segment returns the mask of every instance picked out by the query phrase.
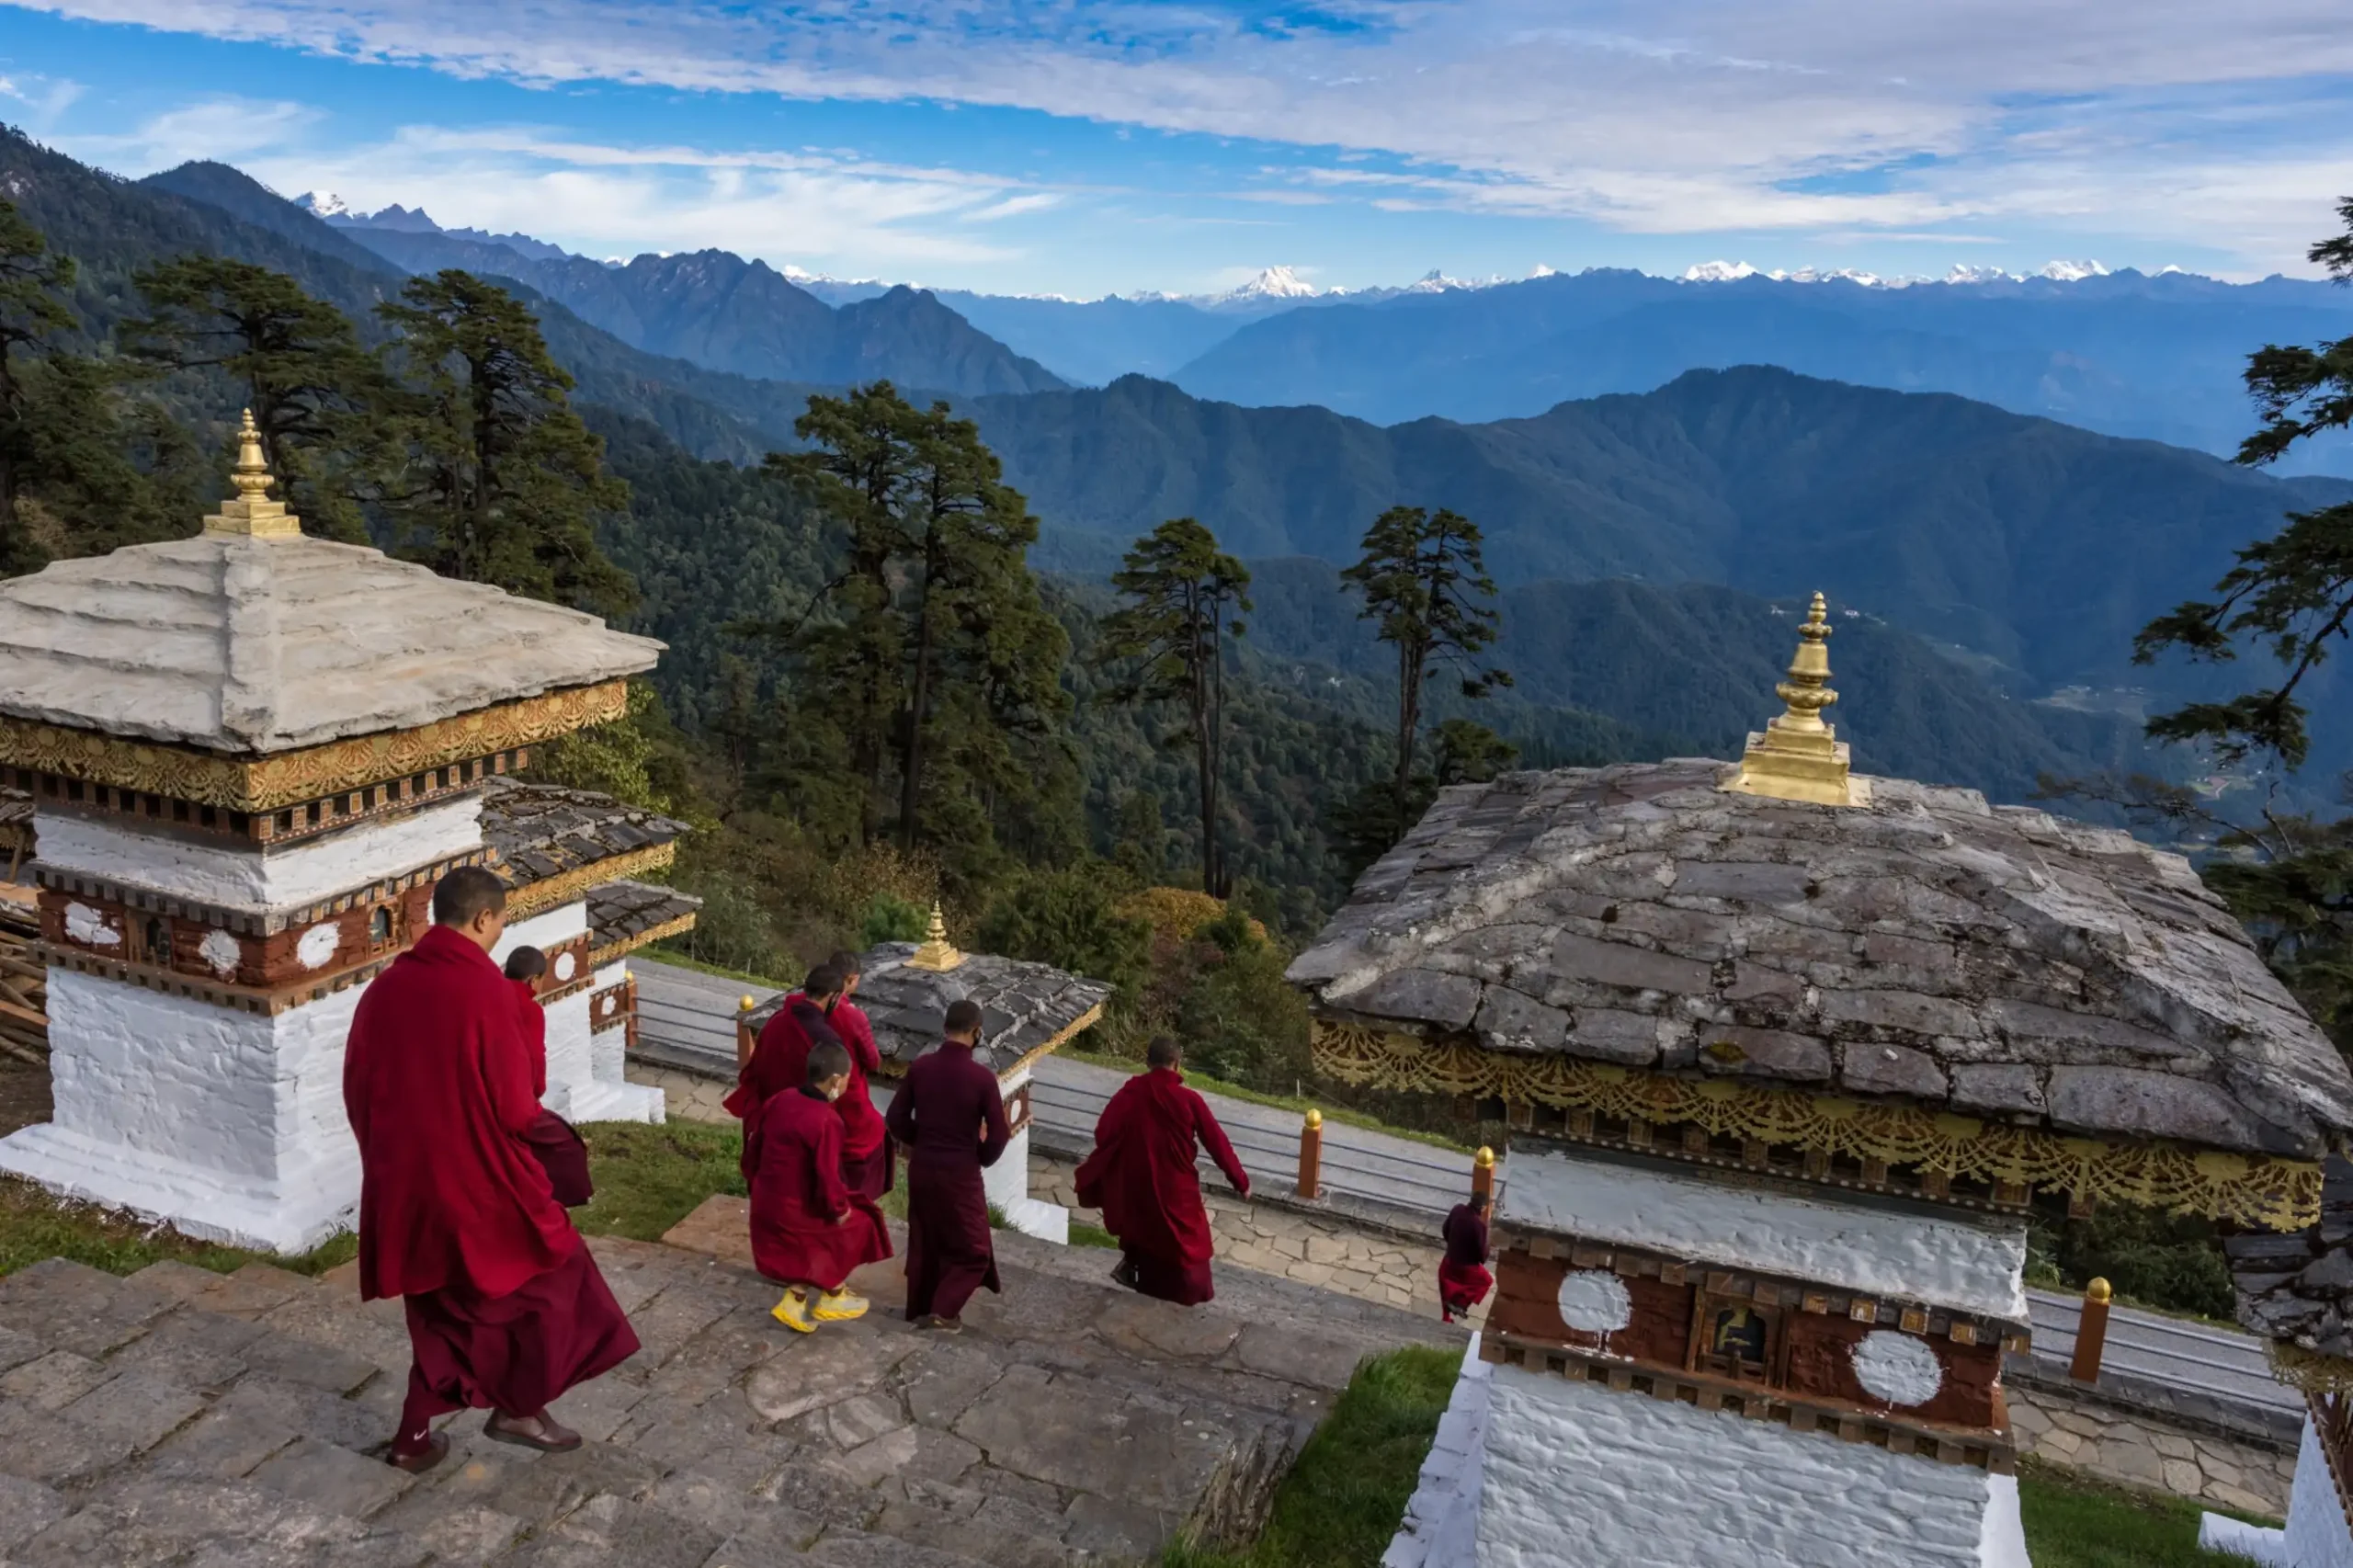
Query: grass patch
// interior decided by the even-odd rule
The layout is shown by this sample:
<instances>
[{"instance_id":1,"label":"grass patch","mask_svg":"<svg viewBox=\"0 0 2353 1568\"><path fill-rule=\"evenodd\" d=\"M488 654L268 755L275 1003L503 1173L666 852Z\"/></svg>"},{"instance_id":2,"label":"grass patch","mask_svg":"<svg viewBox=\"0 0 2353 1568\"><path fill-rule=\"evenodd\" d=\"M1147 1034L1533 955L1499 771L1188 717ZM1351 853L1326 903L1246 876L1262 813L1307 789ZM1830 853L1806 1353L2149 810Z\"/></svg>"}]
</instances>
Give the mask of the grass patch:
<instances>
[{"instance_id":1,"label":"grass patch","mask_svg":"<svg viewBox=\"0 0 2353 1568\"><path fill-rule=\"evenodd\" d=\"M1240 1552L1218 1553L1175 1546L1162 1555L1163 1568L1374 1568L1396 1530L1453 1387L1461 1357L1458 1351L1415 1346L1373 1358L1362 1364L1278 1492L1269 1523L1257 1543Z\"/></svg>"},{"instance_id":2,"label":"grass patch","mask_svg":"<svg viewBox=\"0 0 2353 1568\"><path fill-rule=\"evenodd\" d=\"M1068 1245L1116 1249L1120 1244L1114 1235L1100 1226L1073 1220L1068 1228Z\"/></svg>"},{"instance_id":3,"label":"grass patch","mask_svg":"<svg viewBox=\"0 0 2353 1568\"><path fill-rule=\"evenodd\" d=\"M1271 1094L1226 1082L1186 1067L1183 1072L1187 1085L1201 1092L1303 1115L1309 1108L1320 1108L1325 1119L1458 1153L1475 1153L1477 1145L1438 1133L1401 1127L1352 1109L1322 1104L1309 1096ZM1075 1050L1066 1046L1055 1053L1061 1057L1134 1075L1147 1069L1143 1063L1131 1058Z\"/></svg>"},{"instance_id":4,"label":"grass patch","mask_svg":"<svg viewBox=\"0 0 2353 1568\"><path fill-rule=\"evenodd\" d=\"M0 1177L0 1277L51 1256L63 1257L118 1275L127 1275L155 1262L172 1260L222 1273L231 1272L251 1262L263 1261L299 1273L316 1276L356 1256L357 1238L347 1233L337 1234L310 1253L290 1258L191 1239L166 1226L153 1224L119 1211L58 1199L35 1184L16 1177Z\"/></svg>"},{"instance_id":5,"label":"grass patch","mask_svg":"<svg viewBox=\"0 0 2353 1568\"><path fill-rule=\"evenodd\" d=\"M742 1141L738 1127L674 1119L656 1126L625 1121L585 1124L579 1130L588 1147L595 1195L590 1204L572 1211L576 1227L585 1233L615 1235L654 1242L714 1194L746 1195L740 1169Z\"/></svg>"},{"instance_id":6,"label":"grass patch","mask_svg":"<svg viewBox=\"0 0 2353 1568\"><path fill-rule=\"evenodd\" d=\"M2028 1460L2021 1461L2020 1494L2026 1536L2035 1568L2247 1568L2245 1558L2200 1550L2197 1544L2201 1506L2185 1500L2160 1496L2084 1479Z\"/></svg>"}]
</instances>

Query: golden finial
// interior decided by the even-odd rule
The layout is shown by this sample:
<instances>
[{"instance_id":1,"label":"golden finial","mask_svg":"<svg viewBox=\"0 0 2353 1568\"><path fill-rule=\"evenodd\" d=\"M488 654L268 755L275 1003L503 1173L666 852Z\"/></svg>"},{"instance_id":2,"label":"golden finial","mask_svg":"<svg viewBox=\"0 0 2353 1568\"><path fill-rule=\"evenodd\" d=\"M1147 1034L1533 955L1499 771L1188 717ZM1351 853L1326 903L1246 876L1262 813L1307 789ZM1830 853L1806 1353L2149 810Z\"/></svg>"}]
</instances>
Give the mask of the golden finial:
<instances>
[{"instance_id":1,"label":"golden finial","mask_svg":"<svg viewBox=\"0 0 2353 1568\"><path fill-rule=\"evenodd\" d=\"M1483 1170L1492 1170L1495 1164L1495 1154L1490 1146L1482 1146L1477 1152L1474 1157L1474 1167Z\"/></svg>"},{"instance_id":2,"label":"golden finial","mask_svg":"<svg viewBox=\"0 0 2353 1568\"><path fill-rule=\"evenodd\" d=\"M1306 1129L1313 1131L1322 1129L1323 1118L1319 1108L1311 1108L1304 1114L1303 1124Z\"/></svg>"},{"instance_id":3,"label":"golden finial","mask_svg":"<svg viewBox=\"0 0 2353 1568\"><path fill-rule=\"evenodd\" d=\"M2096 1278L2087 1284L2086 1294L2086 1301L2103 1303L2110 1301L2112 1297L2112 1288L2105 1278Z\"/></svg>"},{"instance_id":4,"label":"golden finial","mask_svg":"<svg viewBox=\"0 0 2353 1568\"><path fill-rule=\"evenodd\" d=\"M905 961L905 967L935 971L947 971L964 962L964 955L948 942L941 905L936 900L930 912L925 940Z\"/></svg>"},{"instance_id":5,"label":"golden finial","mask_svg":"<svg viewBox=\"0 0 2353 1568\"><path fill-rule=\"evenodd\" d=\"M231 477L237 495L223 504L218 513L204 518L204 532L258 538L300 537L299 518L288 511L282 503L268 499L268 492L276 483L264 454L260 431L249 408L243 412L238 437L239 454Z\"/></svg>"},{"instance_id":6,"label":"golden finial","mask_svg":"<svg viewBox=\"0 0 2353 1568\"><path fill-rule=\"evenodd\" d=\"M1742 764L1722 785L1724 790L1779 799L1832 805L1865 805L1870 800L1869 781L1850 778L1848 746L1836 742L1835 729L1822 719L1823 710L1837 701L1837 694L1831 687L1826 642L1831 633L1824 597L1817 591L1799 631L1800 643L1785 679L1775 687L1787 710L1768 722L1766 732L1750 733Z\"/></svg>"},{"instance_id":7,"label":"golden finial","mask_svg":"<svg viewBox=\"0 0 2353 1568\"><path fill-rule=\"evenodd\" d=\"M752 994L746 994L742 995L739 1001L739 1011L747 1014L755 1010L756 1004L756 998Z\"/></svg>"}]
</instances>

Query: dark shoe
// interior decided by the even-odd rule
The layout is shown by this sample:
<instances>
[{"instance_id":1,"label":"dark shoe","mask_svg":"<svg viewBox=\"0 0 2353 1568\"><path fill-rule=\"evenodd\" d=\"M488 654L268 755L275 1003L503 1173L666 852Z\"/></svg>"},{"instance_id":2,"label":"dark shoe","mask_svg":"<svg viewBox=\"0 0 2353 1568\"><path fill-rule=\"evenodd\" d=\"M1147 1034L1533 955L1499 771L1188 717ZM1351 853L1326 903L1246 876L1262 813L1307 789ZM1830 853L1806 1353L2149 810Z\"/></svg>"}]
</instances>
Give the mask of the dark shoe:
<instances>
[{"instance_id":1,"label":"dark shoe","mask_svg":"<svg viewBox=\"0 0 2353 1568\"><path fill-rule=\"evenodd\" d=\"M403 1453L396 1445L387 1455L385 1462L410 1474L421 1474L436 1467L449 1454L450 1443L446 1432L429 1432L425 1447L413 1452Z\"/></svg>"},{"instance_id":2,"label":"dark shoe","mask_svg":"<svg viewBox=\"0 0 2353 1568\"><path fill-rule=\"evenodd\" d=\"M484 1436L494 1440L529 1448L542 1452L561 1452L578 1449L584 1441L579 1434L561 1426L545 1411L534 1416L510 1417L498 1414L492 1415L485 1423Z\"/></svg>"},{"instance_id":3,"label":"dark shoe","mask_svg":"<svg viewBox=\"0 0 2353 1568\"><path fill-rule=\"evenodd\" d=\"M1123 1257L1110 1273L1114 1282L1125 1289L1136 1290L1141 1290L1138 1271L1132 1260Z\"/></svg>"},{"instance_id":4,"label":"dark shoe","mask_svg":"<svg viewBox=\"0 0 2353 1568\"><path fill-rule=\"evenodd\" d=\"M951 1318L932 1314L924 1319L920 1325L941 1334L953 1335L962 1332L962 1325L960 1318Z\"/></svg>"}]
</instances>

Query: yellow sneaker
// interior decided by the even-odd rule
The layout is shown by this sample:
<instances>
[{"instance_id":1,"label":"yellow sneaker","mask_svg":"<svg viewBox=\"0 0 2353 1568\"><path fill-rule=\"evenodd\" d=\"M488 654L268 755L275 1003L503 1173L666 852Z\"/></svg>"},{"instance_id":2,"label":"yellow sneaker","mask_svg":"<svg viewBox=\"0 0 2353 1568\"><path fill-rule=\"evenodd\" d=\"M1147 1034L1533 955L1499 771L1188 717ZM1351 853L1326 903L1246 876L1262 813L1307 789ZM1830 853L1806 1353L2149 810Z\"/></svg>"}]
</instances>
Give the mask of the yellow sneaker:
<instances>
[{"instance_id":1,"label":"yellow sneaker","mask_svg":"<svg viewBox=\"0 0 2353 1568\"><path fill-rule=\"evenodd\" d=\"M813 1333L816 1324L811 1314L811 1305L807 1293L799 1290L788 1290L771 1311L772 1317L784 1325L801 1334Z\"/></svg>"},{"instance_id":2,"label":"yellow sneaker","mask_svg":"<svg viewBox=\"0 0 2353 1568\"><path fill-rule=\"evenodd\" d=\"M812 1315L818 1320L830 1322L856 1320L868 1312L870 1304L869 1300L845 1290L824 1292L812 1311Z\"/></svg>"}]
</instances>

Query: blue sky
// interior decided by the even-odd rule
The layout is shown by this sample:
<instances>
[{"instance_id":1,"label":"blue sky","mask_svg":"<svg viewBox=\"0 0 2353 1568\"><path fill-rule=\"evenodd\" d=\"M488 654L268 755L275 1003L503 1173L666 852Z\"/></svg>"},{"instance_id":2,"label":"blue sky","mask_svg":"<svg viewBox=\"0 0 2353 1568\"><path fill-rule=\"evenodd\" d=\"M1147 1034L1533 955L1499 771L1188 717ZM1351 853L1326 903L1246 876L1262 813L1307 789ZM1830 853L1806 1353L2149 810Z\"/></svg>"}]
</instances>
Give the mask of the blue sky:
<instances>
[{"instance_id":1,"label":"blue sky","mask_svg":"<svg viewBox=\"0 0 2353 1568\"><path fill-rule=\"evenodd\" d=\"M1338 0L1293 6L1243 0L810 0L793 6L676 0L67 0L0 10L0 116L77 157L133 176L202 156L235 163L287 195L330 190L360 208L422 205L445 225L521 231L597 256L719 246L814 272L1012 292L1209 291L1279 264L1327 287L1403 283L1434 267L1464 278L1608 265L1670 273L1708 259L1935 276L1958 264L2029 269L2059 257L2243 277L2313 271L2302 259L2353 185L2353 39L2343 0L1942 0L1928 6L1874 0Z\"/></svg>"}]
</instances>

